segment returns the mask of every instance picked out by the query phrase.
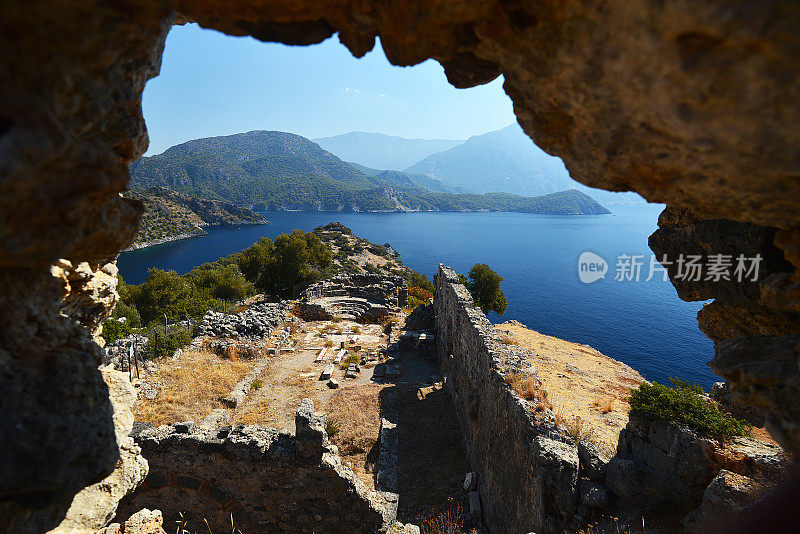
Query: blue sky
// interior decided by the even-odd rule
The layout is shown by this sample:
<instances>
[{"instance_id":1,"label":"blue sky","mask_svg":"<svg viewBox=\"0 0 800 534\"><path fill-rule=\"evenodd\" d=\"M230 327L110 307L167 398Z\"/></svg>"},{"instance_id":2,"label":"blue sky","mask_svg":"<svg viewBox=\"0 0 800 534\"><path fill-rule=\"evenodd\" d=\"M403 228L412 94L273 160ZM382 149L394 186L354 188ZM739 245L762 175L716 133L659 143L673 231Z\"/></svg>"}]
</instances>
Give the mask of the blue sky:
<instances>
[{"instance_id":1,"label":"blue sky","mask_svg":"<svg viewBox=\"0 0 800 534\"><path fill-rule=\"evenodd\" d=\"M143 108L150 138L148 155L157 154L176 144L196 138L230 134L259 129L289 131L311 138L324 137L352 131L371 131L404 137L463 139L507 126L515 120L511 102L502 89L502 76L489 84L469 89L454 89L446 80L442 67L433 60L411 67L397 67L389 64L378 41L374 50L361 59L354 58L335 36L317 46L292 47L245 38L231 37L193 25L175 26L168 35L160 75L149 81L144 91Z\"/></svg>"}]
</instances>

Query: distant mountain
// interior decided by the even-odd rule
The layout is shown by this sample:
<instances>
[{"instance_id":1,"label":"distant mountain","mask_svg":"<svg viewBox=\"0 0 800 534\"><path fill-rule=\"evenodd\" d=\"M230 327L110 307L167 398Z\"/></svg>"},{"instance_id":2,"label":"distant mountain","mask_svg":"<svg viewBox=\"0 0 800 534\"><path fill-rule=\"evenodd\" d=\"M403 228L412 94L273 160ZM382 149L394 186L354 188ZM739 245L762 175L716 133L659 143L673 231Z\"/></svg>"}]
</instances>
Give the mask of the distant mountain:
<instances>
[{"instance_id":1,"label":"distant mountain","mask_svg":"<svg viewBox=\"0 0 800 534\"><path fill-rule=\"evenodd\" d=\"M134 249L183 238L206 235L202 227L219 225L258 224L267 224L262 216L248 209L225 202L189 197L163 187L153 187L145 191L126 191L123 196L141 201L144 205L145 211L137 233L130 248Z\"/></svg>"},{"instance_id":2,"label":"distant mountain","mask_svg":"<svg viewBox=\"0 0 800 534\"><path fill-rule=\"evenodd\" d=\"M557 196L531 198L501 193L484 194L454 194L450 188L431 178L397 171L380 171L346 163L307 139L288 132L256 131L237 135L194 140L171 148L160 155L142 158L131 166L131 188L141 190L156 186L168 187L184 194L228 201L262 210L363 211L520 211L538 213L587 214L608 213L605 209L590 198L575 191L566 191Z\"/></svg>"},{"instance_id":3,"label":"distant mountain","mask_svg":"<svg viewBox=\"0 0 800 534\"><path fill-rule=\"evenodd\" d=\"M412 165L430 155L450 149L462 143L464 140L430 139L408 139L376 133L358 132L353 132L345 134L313 140L320 146L343 160L378 169L401 170Z\"/></svg>"},{"instance_id":4,"label":"distant mountain","mask_svg":"<svg viewBox=\"0 0 800 534\"><path fill-rule=\"evenodd\" d=\"M602 202L644 202L639 196L633 193L611 193L590 188L571 179L562 161L558 158L549 155L535 145L518 124L515 123L503 129L472 137L463 143L446 151L431 155L405 169L406 173L421 174L440 181L458 191L471 193L504 192L527 196L540 195L573 188L589 194Z\"/></svg>"}]
</instances>

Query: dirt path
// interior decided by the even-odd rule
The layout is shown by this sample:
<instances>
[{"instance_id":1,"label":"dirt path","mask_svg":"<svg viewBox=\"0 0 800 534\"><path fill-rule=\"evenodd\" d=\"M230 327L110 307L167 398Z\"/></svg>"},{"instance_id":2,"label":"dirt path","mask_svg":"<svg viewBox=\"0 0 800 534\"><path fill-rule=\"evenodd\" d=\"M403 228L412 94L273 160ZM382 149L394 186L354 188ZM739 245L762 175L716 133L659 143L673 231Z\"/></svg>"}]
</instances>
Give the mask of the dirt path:
<instances>
[{"instance_id":1,"label":"dirt path","mask_svg":"<svg viewBox=\"0 0 800 534\"><path fill-rule=\"evenodd\" d=\"M431 516L453 507L454 502L463 509L468 509L468 503L462 487L464 476L469 469L455 409L448 393L443 387L437 363L432 359L426 359L416 348L400 352L401 374L397 384L400 437L398 480L400 500L397 520L419 524L424 517Z\"/></svg>"}]
</instances>

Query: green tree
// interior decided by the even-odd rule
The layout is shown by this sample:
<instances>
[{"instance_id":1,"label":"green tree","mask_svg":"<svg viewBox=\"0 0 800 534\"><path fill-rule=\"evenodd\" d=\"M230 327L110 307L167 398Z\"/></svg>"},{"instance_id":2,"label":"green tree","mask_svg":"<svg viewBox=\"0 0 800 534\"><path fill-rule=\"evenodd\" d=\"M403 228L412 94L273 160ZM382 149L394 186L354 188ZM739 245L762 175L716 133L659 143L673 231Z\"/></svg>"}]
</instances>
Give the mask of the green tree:
<instances>
[{"instance_id":1,"label":"green tree","mask_svg":"<svg viewBox=\"0 0 800 534\"><path fill-rule=\"evenodd\" d=\"M253 284L249 282L239 269L236 263L225 264L207 263L193 269L187 274L197 291L207 297L230 301L242 299L253 292Z\"/></svg>"},{"instance_id":2,"label":"green tree","mask_svg":"<svg viewBox=\"0 0 800 534\"><path fill-rule=\"evenodd\" d=\"M485 313L492 311L502 315L506 310L507 306L507 300L500 286L500 284L504 279L491 269L488 265L482 263L473 265L470 270L465 285L470 292L476 305Z\"/></svg>"},{"instance_id":3,"label":"green tree","mask_svg":"<svg viewBox=\"0 0 800 534\"><path fill-rule=\"evenodd\" d=\"M266 265L258 281L259 289L272 292L281 297L294 297L295 291L321 279L332 265L333 257L329 248L318 239L317 235L296 230L289 234L282 234L275 239L274 246L274 255L272 261Z\"/></svg>"},{"instance_id":4,"label":"green tree","mask_svg":"<svg viewBox=\"0 0 800 534\"><path fill-rule=\"evenodd\" d=\"M235 257L241 271L248 281L256 285L259 285L258 281L263 269L273 261L275 247L270 239L262 237L260 240L241 252Z\"/></svg>"}]
</instances>

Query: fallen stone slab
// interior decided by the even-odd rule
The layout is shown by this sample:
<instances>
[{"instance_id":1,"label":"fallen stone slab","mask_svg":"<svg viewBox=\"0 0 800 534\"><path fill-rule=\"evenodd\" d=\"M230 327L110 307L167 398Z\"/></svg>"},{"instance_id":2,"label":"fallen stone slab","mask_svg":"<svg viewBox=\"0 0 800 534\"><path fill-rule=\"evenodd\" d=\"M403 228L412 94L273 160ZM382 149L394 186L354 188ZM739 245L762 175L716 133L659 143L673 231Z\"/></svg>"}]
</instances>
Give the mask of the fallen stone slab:
<instances>
[{"instance_id":1,"label":"fallen stone slab","mask_svg":"<svg viewBox=\"0 0 800 534\"><path fill-rule=\"evenodd\" d=\"M232 408L236 408L245 398L252 386L253 381L264 371L269 364L268 360L260 360L250 371L234 388L227 396L220 398L220 402L227 407Z\"/></svg>"},{"instance_id":2,"label":"fallen stone slab","mask_svg":"<svg viewBox=\"0 0 800 534\"><path fill-rule=\"evenodd\" d=\"M337 379L332 378L331 377L327 384L328 387L332 389L337 389L340 385Z\"/></svg>"},{"instance_id":3,"label":"fallen stone slab","mask_svg":"<svg viewBox=\"0 0 800 534\"><path fill-rule=\"evenodd\" d=\"M329 379L331 378L334 371L334 366L331 364L327 364L324 368L320 376L321 381L322 380Z\"/></svg>"},{"instance_id":4,"label":"fallen stone slab","mask_svg":"<svg viewBox=\"0 0 800 534\"><path fill-rule=\"evenodd\" d=\"M465 477L463 488L464 490L469 492L477 490L477 472L468 472Z\"/></svg>"}]
</instances>

